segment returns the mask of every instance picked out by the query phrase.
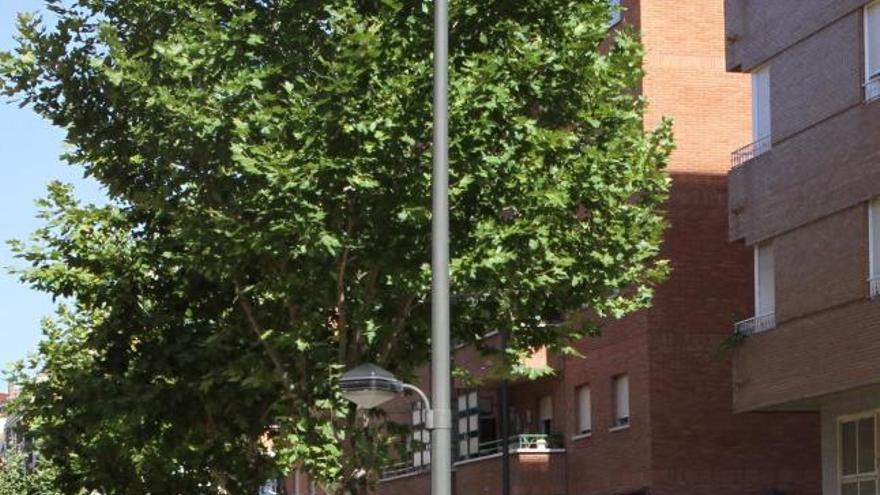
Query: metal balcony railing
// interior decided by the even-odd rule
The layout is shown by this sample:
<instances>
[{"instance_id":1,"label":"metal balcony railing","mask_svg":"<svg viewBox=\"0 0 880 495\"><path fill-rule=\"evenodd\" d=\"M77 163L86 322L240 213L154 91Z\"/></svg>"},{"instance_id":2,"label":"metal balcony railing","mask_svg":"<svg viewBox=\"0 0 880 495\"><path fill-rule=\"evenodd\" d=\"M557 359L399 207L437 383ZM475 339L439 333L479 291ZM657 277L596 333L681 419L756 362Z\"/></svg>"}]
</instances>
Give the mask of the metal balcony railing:
<instances>
[{"instance_id":1,"label":"metal balcony railing","mask_svg":"<svg viewBox=\"0 0 880 495\"><path fill-rule=\"evenodd\" d=\"M869 291L869 296L871 299L880 298L880 276L876 276L868 279Z\"/></svg>"},{"instance_id":2,"label":"metal balcony railing","mask_svg":"<svg viewBox=\"0 0 880 495\"><path fill-rule=\"evenodd\" d=\"M547 452L563 449L563 436L559 434L520 434L508 438L510 454L533 452ZM393 465L382 472L380 479L385 480L426 471L430 468L430 464L416 465L410 461ZM469 461L495 455L501 453L503 443L502 439L479 443L479 450L466 457L459 457L457 461Z\"/></svg>"},{"instance_id":3,"label":"metal balcony railing","mask_svg":"<svg viewBox=\"0 0 880 495\"><path fill-rule=\"evenodd\" d=\"M510 437L508 443L509 452L513 453L527 451L543 451L559 449L563 448L563 442L562 435L556 434L521 434ZM502 439L481 443L477 455L472 455L471 458L480 457L496 454L501 452L502 448Z\"/></svg>"},{"instance_id":4,"label":"metal balcony railing","mask_svg":"<svg viewBox=\"0 0 880 495\"><path fill-rule=\"evenodd\" d=\"M880 100L880 74L876 75L870 80L865 84L865 101L868 103L875 101Z\"/></svg>"},{"instance_id":5,"label":"metal balcony railing","mask_svg":"<svg viewBox=\"0 0 880 495\"><path fill-rule=\"evenodd\" d=\"M416 465L411 462L404 462L402 463L394 464L381 473L380 479L385 480L399 477L426 471L430 468L430 464Z\"/></svg>"},{"instance_id":6,"label":"metal balcony railing","mask_svg":"<svg viewBox=\"0 0 880 495\"><path fill-rule=\"evenodd\" d=\"M732 166L733 168L740 166L753 159L769 151L772 147L772 141L771 136L767 136L758 140L735 151L731 154Z\"/></svg>"},{"instance_id":7,"label":"metal balcony railing","mask_svg":"<svg viewBox=\"0 0 880 495\"><path fill-rule=\"evenodd\" d=\"M736 333L747 335L764 332L772 329L776 327L776 322L775 313L769 313L771 314L762 315L739 322L734 325Z\"/></svg>"}]
</instances>

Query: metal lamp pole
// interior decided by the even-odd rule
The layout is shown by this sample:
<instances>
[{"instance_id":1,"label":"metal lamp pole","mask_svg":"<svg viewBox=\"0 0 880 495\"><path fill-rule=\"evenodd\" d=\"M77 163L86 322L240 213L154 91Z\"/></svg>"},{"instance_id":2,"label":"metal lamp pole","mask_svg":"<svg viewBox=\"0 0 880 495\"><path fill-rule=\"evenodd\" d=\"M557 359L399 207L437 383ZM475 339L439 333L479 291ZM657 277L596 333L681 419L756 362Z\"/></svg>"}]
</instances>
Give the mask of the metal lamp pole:
<instances>
[{"instance_id":1,"label":"metal lamp pole","mask_svg":"<svg viewBox=\"0 0 880 495\"><path fill-rule=\"evenodd\" d=\"M432 468L431 479L432 495L451 495L452 449L451 377L450 372L449 249L448 151L448 0L435 0L434 39L434 88L432 230L432 323L431 327L432 345L432 394L434 405L434 417L432 435Z\"/></svg>"}]
</instances>

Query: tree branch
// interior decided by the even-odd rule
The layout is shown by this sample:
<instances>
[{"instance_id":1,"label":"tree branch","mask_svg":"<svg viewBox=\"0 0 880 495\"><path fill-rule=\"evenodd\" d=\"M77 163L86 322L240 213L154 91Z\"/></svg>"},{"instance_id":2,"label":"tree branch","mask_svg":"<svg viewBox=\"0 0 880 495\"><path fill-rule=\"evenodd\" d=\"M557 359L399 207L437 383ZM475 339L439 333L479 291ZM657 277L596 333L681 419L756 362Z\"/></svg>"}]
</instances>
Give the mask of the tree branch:
<instances>
[{"instance_id":1,"label":"tree branch","mask_svg":"<svg viewBox=\"0 0 880 495\"><path fill-rule=\"evenodd\" d=\"M237 298L251 329L273 363L278 377L284 385L286 389L284 394L288 394L293 387L288 375L283 365L283 362L277 352L267 343L263 337L263 331L261 326L256 318L252 303L239 282L235 284Z\"/></svg>"},{"instance_id":2,"label":"tree branch","mask_svg":"<svg viewBox=\"0 0 880 495\"><path fill-rule=\"evenodd\" d=\"M345 278L349 257L349 251L347 247L343 253L342 258L340 261L337 273L337 278L336 317L337 333L339 340L339 357L342 362L347 362L348 346L349 341L347 323L347 315L345 309Z\"/></svg>"},{"instance_id":3,"label":"tree branch","mask_svg":"<svg viewBox=\"0 0 880 495\"><path fill-rule=\"evenodd\" d=\"M378 362L384 364L392 352L400 336L404 330L412 309L418 304L414 304L416 299L415 295L411 295L406 298L398 315L394 322L391 333L386 344L385 348L378 357Z\"/></svg>"}]
</instances>

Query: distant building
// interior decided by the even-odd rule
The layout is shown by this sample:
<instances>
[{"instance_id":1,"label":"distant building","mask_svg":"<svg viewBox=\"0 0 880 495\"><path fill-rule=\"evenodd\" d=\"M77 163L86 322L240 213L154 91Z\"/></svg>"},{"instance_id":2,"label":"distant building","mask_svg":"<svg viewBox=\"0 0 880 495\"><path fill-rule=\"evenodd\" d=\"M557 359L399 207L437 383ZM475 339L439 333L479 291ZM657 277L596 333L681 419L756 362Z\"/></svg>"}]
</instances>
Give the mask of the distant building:
<instances>
[{"instance_id":1,"label":"distant building","mask_svg":"<svg viewBox=\"0 0 880 495\"><path fill-rule=\"evenodd\" d=\"M28 446L24 432L23 434L20 418L12 414L8 410L8 406L10 401L18 396L18 390L10 383L7 392L0 395L0 459L5 460L9 456L15 453L25 456L26 462L28 467L32 467L35 465L37 456Z\"/></svg>"},{"instance_id":2,"label":"distant building","mask_svg":"<svg viewBox=\"0 0 880 495\"><path fill-rule=\"evenodd\" d=\"M0 393L0 462L5 459L6 445L6 437L5 432L7 420L6 403L8 400L9 394L5 393Z\"/></svg>"}]
</instances>

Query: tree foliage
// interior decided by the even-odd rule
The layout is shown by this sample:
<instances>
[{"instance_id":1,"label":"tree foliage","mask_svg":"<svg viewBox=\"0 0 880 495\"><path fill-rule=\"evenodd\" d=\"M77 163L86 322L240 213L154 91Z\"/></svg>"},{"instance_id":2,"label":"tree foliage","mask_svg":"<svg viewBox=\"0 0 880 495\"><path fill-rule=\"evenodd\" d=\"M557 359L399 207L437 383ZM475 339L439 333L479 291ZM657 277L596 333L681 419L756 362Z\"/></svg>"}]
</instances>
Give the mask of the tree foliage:
<instances>
[{"instance_id":1,"label":"tree foliage","mask_svg":"<svg viewBox=\"0 0 880 495\"><path fill-rule=\"evenodd\" d=\"M29 467L24 457L17 453L12 453L5 458L0 458L0 495L63 495L56 488L56 481L57 471L46 462L38 460L35 465Z\"/></svg>"},{"instance_id":2,"label":"tree foliage","mask_svg":"<svg viewBox=\"0 0 880 495\"><path fill-rule=\"evenodd\" d=\"M67 131L66 160L105 186L109 205L80 205L70 187L55 183L41 204L45 226L28 242L14 245L27 267L19 272L23 281L64 301L31 367L42 376L25 387L25 414L42 453L58 466L64 490L96 489L105 494L254 492L257 484L290 466L299 464L332 489L353 488L362 467L373 480L393 438L378 416L360 417L338 394L336 378L348 366L371 360L405 377L427 360L429 307L432 4L421 0L46 0L51 16L22 15L17 49L0 57L4 93ZM666 266L657 260L664 222L661 209L669 184L662 168L673 145L668 122L649 132L643 128L641 45L631 33L608 38L609 6L605 0L453 0L451 7L451 235L454 338L473 343L491 329L509 332L508 362L543 345L557 351L598 328L587 319L565 317L581 309L596 317L618 317L646 306Z\"/></svg>"}]
</instances>

